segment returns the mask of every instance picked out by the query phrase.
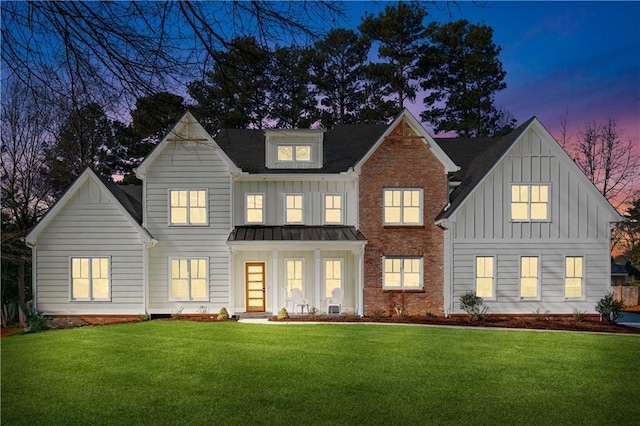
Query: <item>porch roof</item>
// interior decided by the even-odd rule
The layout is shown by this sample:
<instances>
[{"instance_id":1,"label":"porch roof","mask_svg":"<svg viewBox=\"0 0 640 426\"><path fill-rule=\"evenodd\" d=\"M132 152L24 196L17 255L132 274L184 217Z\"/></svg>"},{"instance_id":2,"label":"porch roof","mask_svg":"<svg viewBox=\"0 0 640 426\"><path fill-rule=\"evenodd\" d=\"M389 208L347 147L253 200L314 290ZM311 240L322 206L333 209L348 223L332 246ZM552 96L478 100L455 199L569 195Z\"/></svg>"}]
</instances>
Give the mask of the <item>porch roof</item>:
<instances>
[{"instance_id":1,"label":"porch roof","mask_svg":"<svg viewBox=\"0 0 640 426\"><path fill-rule=\"evenodd\" d=\"M363 234L352 226L312 226L290 225L288 226L237 226L231 233L227 242L252 241L298 241L302 242L319 241L342 241L367 242Z\"/></svg>"}]
</instances>

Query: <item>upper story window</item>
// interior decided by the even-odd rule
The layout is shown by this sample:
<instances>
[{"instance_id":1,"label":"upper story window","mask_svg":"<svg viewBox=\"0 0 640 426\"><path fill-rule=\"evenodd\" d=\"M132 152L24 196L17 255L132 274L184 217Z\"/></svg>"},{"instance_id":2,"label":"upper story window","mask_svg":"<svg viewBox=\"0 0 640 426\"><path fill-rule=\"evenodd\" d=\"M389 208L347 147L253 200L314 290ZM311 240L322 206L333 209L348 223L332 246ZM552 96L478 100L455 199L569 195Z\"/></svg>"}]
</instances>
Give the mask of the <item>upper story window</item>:
<instances>
[{"instance_id":1,"label":"upper story window","mask_svg":"<svg viewBox=\"0 0 640 426\"><path fill-rule=\"evenodd\" d=\"M290 224L303 224L304 213L303 204L304 198L303 194L285 194L285 223Z\"/></svg>"},{"instance_id":2,"label":"upper story window","mask_svg":"<svg viewBox=\"0 0 640 426\"><path fill-rule=\"evenodd\" d=\"M515 184L511 186L511 220L516 221L544 221L549 220L550 216L549 209L549 185L527 185Z\"/></svg>"},{"instance_id":3,"label":"upper story window","mask_svg":"<svg viewBox=\"0 0 640 426\"><path fill-rule=\"evenodd\" d=\"M260 224L264 223L264 194L246 194L245 198L246 220L246 224Z\"/></svg>"},{"instance_id":4,"label":"upper story window","mask_svg":"<svg viewBox=\"0 0 640 426\"><path fill-rule=\"evenodd\" d=\"M278 129L265 131L266 139L266 167L274 169L317 169L322 168L323 162L323 140L324 130L306 129L296 129L292 130Z\"/></svg>"},{"instance_id":5,"label":"upper story window","mask_svg":"<svg viewBox=\"0 0 640 426\"><path fill-rule=\"evenodd\" d=\"M170 216L169 221L171 225L208 225L207 202L207 190L170 190Z\"/></svg>"},{"instance_id":6,"label":"upper story window","mask_svg":"<svg viewBox=\"0 0 640 426\"><path fill-rule=\"evenodd\" d=\"M324 224L343 224L342 201L342 194L324 194Z\"/></svg>"},{"instance_id":7,"label":"upper story window","mask_svg":"<svg viewBox=\"0 0 640 426\"><path fill-rule=\"evenodd\" d=\"M75 257L71 259L71 300L92 301L106 301L110 300L110 257Z\"/></svg>"},{"instance_id":8,"label":"upper story window","mask_svg":"<svg viewBox=\"0 0 640 426\"><path fill-rule=\"evenodd\" d=\"M383 192L384 225L422 225L423 210L422 195L422 189L418 188L385 188Z\"/></svg>"}]
</instances>

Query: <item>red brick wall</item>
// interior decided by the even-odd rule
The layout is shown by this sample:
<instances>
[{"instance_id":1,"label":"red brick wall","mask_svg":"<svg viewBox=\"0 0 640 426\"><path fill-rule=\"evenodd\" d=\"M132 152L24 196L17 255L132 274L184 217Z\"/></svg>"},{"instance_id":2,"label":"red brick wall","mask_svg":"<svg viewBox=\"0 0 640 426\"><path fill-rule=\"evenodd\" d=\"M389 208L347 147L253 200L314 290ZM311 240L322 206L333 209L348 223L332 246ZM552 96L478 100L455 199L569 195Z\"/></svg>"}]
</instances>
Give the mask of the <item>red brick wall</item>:
<instances>
[{"instance_id":1,"label":"red brick wall","mask_svg":"<svg viewBox=\"0 0 640 426\"><path fill-rule=\"evenodd\" d=\"M403 306L410 315L424 315L427 310L436 315L443 315L444 257L444 242L443 231L434 224L435 218L447 202L447 177L443 166L403 119L362 167L359 184L359 226L367 241L364 258L364 314L371 316L377 310L383 309L388 313L395 314L394 306ZM383 189L387 187L414 187L423 189L423 226L412 226L404 227L383 225ZM421 292L403 292L382 290L382 256L423 256L424 287Z\"/></svg>"}]
</instances>

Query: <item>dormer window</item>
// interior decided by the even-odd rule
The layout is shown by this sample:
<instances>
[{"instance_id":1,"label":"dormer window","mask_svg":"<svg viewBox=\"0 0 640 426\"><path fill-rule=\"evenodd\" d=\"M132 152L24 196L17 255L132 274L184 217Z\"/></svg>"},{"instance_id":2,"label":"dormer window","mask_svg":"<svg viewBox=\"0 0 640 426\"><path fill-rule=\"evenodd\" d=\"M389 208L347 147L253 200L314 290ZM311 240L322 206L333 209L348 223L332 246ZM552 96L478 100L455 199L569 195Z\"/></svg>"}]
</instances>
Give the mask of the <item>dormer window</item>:
<instances>
[{"instance_id":1,"label":"dormer window","mask_svg":"<svg viewBox=\"0 0 640 426\"><path fill-rule=\"evenodd\" d=\"M323 138L324 130L266 130L266 167L273 169L317 169L322 168Z\"/></svg>"}]
</instances>

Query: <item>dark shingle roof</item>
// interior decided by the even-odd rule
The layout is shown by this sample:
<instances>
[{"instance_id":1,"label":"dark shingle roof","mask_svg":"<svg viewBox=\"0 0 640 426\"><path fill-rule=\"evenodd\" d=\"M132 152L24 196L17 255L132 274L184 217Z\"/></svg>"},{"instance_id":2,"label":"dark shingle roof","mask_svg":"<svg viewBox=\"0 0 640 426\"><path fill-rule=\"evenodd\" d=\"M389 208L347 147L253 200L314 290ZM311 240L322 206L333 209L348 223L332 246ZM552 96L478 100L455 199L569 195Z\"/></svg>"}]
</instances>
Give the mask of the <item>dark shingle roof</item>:
<instances>
[{"instance_id":1,"label":"dark shingle roof","mask_svg":"<svg viewBox=\"0 0 640 426\"><path fill-rule=\"evenodd\" d=\"M351 226L301 226L239 226L234 229L229 236L228 241L357 241L367 241L362 233Z\"/></svg>"},{"instance_id":2,"label":"dark shingle roof","mask_svg":"<svg viewBox=\"0 0 640 426\"><path fill-rule=\"evenodd\" d=\"M118 185L108 180L104 177L96 174L107 188L134 219L140 224L142 224L142 185Z\"/></svg>"},{"instance_id":3,"label":"dark shingle roof","mask_svg":"<svg viewBox=\"0 0 640 426\"><path fill-rule=\"evenodd\" d=\"M533 117L502 138L484 138L474 139L466 138L436 139L436 141L445 152L461 169L453 178L462 182L450 195L450 206L439 214L436 220L447 218L462 202L471 192L529 126L536 117Z\"/></svg>"},{"instance_id":4,"label":"dark shingle roof","mask_svg":"<svg viewBox=\"0 0 640 426\"><path fill-rule=\"evenodd\" d=\"M233 162L237 166L245 172L252 173L335 173L346 172L362 158L389 127L385 125L340 125L333 129L329 129L324 133L323 150L323 167L319 169L267 169L265 163L265 131L249 129L222 129L215 138L216 143L220 146Z\"/></svg>"}]
</instances>

